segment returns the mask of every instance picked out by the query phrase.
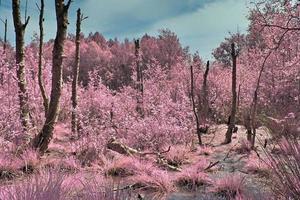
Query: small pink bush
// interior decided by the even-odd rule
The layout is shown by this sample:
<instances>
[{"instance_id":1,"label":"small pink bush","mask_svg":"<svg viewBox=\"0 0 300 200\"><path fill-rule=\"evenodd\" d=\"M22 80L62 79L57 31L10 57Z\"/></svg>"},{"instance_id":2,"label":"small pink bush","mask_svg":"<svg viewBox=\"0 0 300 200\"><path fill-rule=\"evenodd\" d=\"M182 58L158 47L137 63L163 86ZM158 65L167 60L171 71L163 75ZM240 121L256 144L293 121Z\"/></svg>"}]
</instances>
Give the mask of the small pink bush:
<instances>
[{"instance_id":1,"label":"small pink bush","mask_svg":"<svg viewBox=\"0 0 300 200\"><path fill-rule=\"evenodd\" d=\"M254 154L250 154L247 160L245 167L248 172L261 175L262 176L269 176L270 173L268 165L264 161L257 157L258 156Z\"/></svg>"},{"instance_id":2,"label":"small pink bush","mask_svg":"<svg viewBox=\"0 0 300 200\"><path fill-rule=\"evenodd\" d=\"M212 148L208 146L203 146L201 147L200 147L198 151L199 153L199 155L203 155L208 156L212 154L213 152Z\"/></svg>"},{"instance_id":3,"label":"small pink bush","mask_svg":"<svg viewBox=\"0 0 300 200\"><path fill-rule=\"evenodd\" d=\"M58 200L62 200L66 198L67 193L64 189L63 185L64 175L53 172L45 172L38 174L36 174L31 178L26 179L25 181L8 186L5 186L0 189L0 199L21 200L19 199L26 200L51 200L55 199Z\"/></svg>"},{"instance_id":4,"label":"small pink bush","mask_svg":"<svg viewBox=\"0 0 300 200\"><path fill-rule=\"evenodd\" d=\"M185 169L177 175L176 174L175 182L178 187L189 190L196 190L198 187L203 186L210 184L211 181L207 174L203 172L199 171L198 171L194 168L187 168L189 169Z\"/></svg>"},{"instance_id":5,"label":"small pink bush","mask_svg":"<svg viewBox=\"0 0 300 200\"><path fill-rule=\"evenodd\" d=\"M132 182L133 186L133 188L137 191L142 191L154 195L154 199L162 199L166 196L165 195L171 192L175 189L170 176L166 171L158 170L160 169L156 169L149 173L140 173L130 178L130 182Z\"/></svg>"},{"instance_id":6,"label":"small pink bush","mask_svg":"<svg viewBox=\"0 0 300 200\"><path fill-rule=\"evenodd\" d=\"M56 170L62 172L75 172L79 171L80 167L80 165L77 160L76 161L74 157L67 157L69 158L58 159L60 158L55 158L46 160L44 164L43 162L43 167L48 168L51 170Z\"/></svg>"},{"instance_id":7,"label":"small pink bush","mask_svg":"<svg viewBox=\"0 0 300 200\"><path fill-rule=\"evenodd\" d=\"M236 175L230 174L232 175L227 175L227 176L220 179L216 180L211 191L218 194L218 195L223 196L226 198L234 199L238 197L239 198L241 198L245 192L245 181L244 183L245 178L240 176L241 175Z\"/></svg>"},{"instance_id":8,"label":"small pink bush","mask_svg":"<svg viewBox=\"0 0 300 200\"><path fill-rule=\"evenodd\" d=\"M0 154L0 179L11 179L16 176L17 173L18 175L18 171L22 166L22 160L19 159L13 155L9 154Z\"/></svg>"},{"instance_id":9,"label":"small pink bush","mask_svg":"<svg viewBox=\"0 0 300 200\"><path fill-rule=\"evenodd\" d=\"M25 152L24 150L20 156L20 157L22 161L22 166L21 168L23 172L27 173L31 173L35 170L34 169L38 167L39 162L40 162L38 153L32 149L26 149Z\"/></svg>"},{"instance_id":10,"label":"small pink bush","mask_svg":"<svg viewBox=\"0 0 300 200\"><path fill-rule=\"evenodd\" d=\"M276 196L288 199L298 199L300 195L300 145L299 141L295 138L291 137L292 138L286 138L282 140L279 144L280 150L282 153L278 154L274 154L267 152L269 166L271 170L271 177L274 184L272 188L274 193Z\"/></svg>"},{"instance_id":11,"label":"small pink bush","mask_svg":"<svg viewBox=\"0 0 300 200\"><path fill-rule=\"evenodd\" d=\"M134 157L125 156L121 156L110 162L108 161L106 164L104 171L106 175L123 177L135 175L140 174L151 174L155 167L153 164L147 161L146 160L142 161Z\"/></svg>"},{"instance_id":12,"label":"small pink bush","mask_svg":"<svg viewBox=\"0 0 300 200\"><path fill-rule=\"evenodd\" d=\"M182 145L171 146L169 153L168 151L164 156L165 159L167 160L168 164L178 167L187 162L188 158L189 151L186 146Z\"/></svg>"},{"instance_id":13,"label":"small pink bush","mask_svg":"<svg viewBox=\"0 0 300 200\"><path fill-rule=\"evenodd\" d=\"M116 182L112 180L105 180L104 177L97 175L92 178L84 178L82 175L76 179L79 183L80 187L76 186L74 186L78 188L74 191L74 195L72 195L72 199L77 200L122 200L129 199L132 195L130 190L123 189L127 186L119 182ZM73 181L73 179L70 180Z\"/></svg>"},{"instance_id":14,"label":"small pink bush","mask_svg":"<svg viewBox=\"0 0 300 200\"><path fill-rule=\"evenodd\" d=\"M191 190L196 190L198 187L203 186L209 185L211 181L207 174L204 172L205 168L209 166L209 164L206 159L202 159L198 161L198 162L187 168L182 170L182 172L181 172L177 175L176 176L174 180L177 186L184 189Z\"/></svg>"},{"instance_id":15,"label":"small pink bush","mask_svg":"<svg viewBox=\"0 0 300 200\"><path fill-rule=\"evenodd\" d=\"M249 153L251 150L251 144L248 140L244 139L243 139L239 141L239 145L240 146L236 147L235 151L238 153L242 154Z\"/></svg>"}]
</instances>

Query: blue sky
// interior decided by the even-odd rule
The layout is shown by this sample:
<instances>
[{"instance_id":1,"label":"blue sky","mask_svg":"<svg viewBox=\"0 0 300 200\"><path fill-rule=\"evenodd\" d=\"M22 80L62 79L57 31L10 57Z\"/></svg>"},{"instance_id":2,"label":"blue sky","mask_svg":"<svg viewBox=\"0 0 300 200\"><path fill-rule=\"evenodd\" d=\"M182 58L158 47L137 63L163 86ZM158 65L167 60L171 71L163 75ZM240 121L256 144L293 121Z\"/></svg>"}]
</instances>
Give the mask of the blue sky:
<instances>
[{"instance_id":1,"label":"blue sky","mask_svg":"<svg viewBox=\"0 0 300 200\"><path fill-rule=\"evenodd\" d=\"M117 37L121 39L127 38L131 39L140 37L145 33L156 35L159 29L168 28L176 33L179 37L182 44L190 47L191 52L199 51L200 55L205 58L210 58L212 49L216 48L219 44L229 32L234 32L238 30L242 32L246 31L248 24L247 18L249 3L245 0L74 0L69 14L70 20L69 32L74 32L75 25L76 10L80 7L85 15L89 17L83 24L82 30L86 34L97 31L101 32L107 38L113 38ZM46 39L55 38L55 25L54 0L45 0L46 4L45 29L45 35ZM32 16L26 32L26 41L30 41L34 32L38 32L38 10L34 4L40 0L28 0L28 15ZM11 13L11 0L2 0L2 4L0 7L0 18L9 18L9 40L14 44L13 38L14 34ZM0 36L3 36L3 26L0 26ZM26 0L21 0L24 7Z\"/></svg>"}]
</instances>

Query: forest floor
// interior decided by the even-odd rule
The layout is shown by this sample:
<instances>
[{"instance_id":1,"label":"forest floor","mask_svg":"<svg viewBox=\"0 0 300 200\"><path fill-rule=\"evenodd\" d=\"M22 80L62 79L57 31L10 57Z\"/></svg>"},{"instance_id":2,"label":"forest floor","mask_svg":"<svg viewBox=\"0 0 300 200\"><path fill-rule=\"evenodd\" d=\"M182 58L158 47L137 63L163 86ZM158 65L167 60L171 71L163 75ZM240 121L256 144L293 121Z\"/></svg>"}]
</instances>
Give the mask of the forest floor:
<instances>
[{"instance_id":1,"label":"forest floor","mask_svg":"<svg viewBox=\"0 0 300 200\"><path fill-rule=\"evenodd\" d=\"M267 129L263 128L258 129L257 134L257 143L256 152L250 151L250 146L245 143L246 139L246 129L242 126L238 126L238 132L233 134L232 141L230 144L223 145L227 129L227 125L218 125L211 128L209 132L202 137L203 141L206 146L211 148L209 155L207 155L209 162L213 164L218 163L212 169L208 171L209 176L214 184L224 177L242 177L241 187L250 199L268 199L266 195L270 192L270 188L271 184L269 178L269 172L265 163L268 160L265 154L265 151L262 146L265 139L271 139ZM176 193L172 194L169 198L169 200L179 200L220 199L226 199L226 198L207 192L207 190L199 190L198 192ZM199 154L194 154L194 160L199 159Z\"/></svg>"},{"instance_id":2,"label":"forest floor","mask_svg":"<svg viewBox=\"0 0 300 200\"><path fill-rule=\"evenodd\" d=\"M238 187L250 199L265 199L270 190L269 171L266 162L265 150L262 148L264 139L272 139L267 129L262 127L257 130L257 146L256 151L250 151L250 147L246 142L246 129L242 126L238 126L238 132L234 133L230 144L224 145L221 143L224 141L227 125L214 125L208 131L208 133L202 136L204 147L176 146L170 148L177 150L173 154L184 152L184 161L180 167L181 172L166 171L170 177L177 177L182 172L196 165L201 161L206 160L205 169L201 169L208 175L209 180L209 184L200 186L192 189L176 188L163 197L170 200L226 199L224 195L211 190L215 185L222 184L219 180L226 179L229 185L234 185L231 187ZM68 158L74 157L74 144L70 136L69 129L62 124L56 126L53 140L50 144L48 152L35 164L36 168L52 167L58 164L57 160L63 161L60 167L68 174L71 174L71 177L75 177L79 174L85 173L90 176L101 173L102 177L106 177L108 168L112 166L116 167L116 160L123 157L115 156L117 152L110 152L109 155L113 155L112 163L106 163L95 155L98 154L92 150L83 154L75 156L81 162L93 162L92 166L81 168ZM127 176L122 176L117 178L126 186L128 178ZM145 196L141 199L149 199L154 196L146 192L141 196ZM7 183L13 184L16 180L12 180ZM126 168L126 163L124 160L123 164ZM23 180L22 176L17 180ZM268 148L272 148L271 143ZM239 177L236 179L233 177Z\"/></svg>"}]
</instances>

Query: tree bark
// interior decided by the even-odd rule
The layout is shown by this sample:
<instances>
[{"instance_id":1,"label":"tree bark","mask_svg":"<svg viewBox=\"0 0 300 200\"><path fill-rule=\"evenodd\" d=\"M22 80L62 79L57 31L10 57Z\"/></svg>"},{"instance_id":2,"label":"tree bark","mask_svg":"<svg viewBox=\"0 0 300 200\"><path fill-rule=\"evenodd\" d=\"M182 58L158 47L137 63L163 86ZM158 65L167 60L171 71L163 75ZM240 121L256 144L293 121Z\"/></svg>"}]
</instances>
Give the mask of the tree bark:
<instances>
[{"instance_id":1,"label":"tree bark","mask_svg":"<svg viewBox=\"0 0 300 200\"><path fill-rule=\"evenodd\" d=\"M233 63L232 74L232 105L231 109L230 120L228 128L226 133L225 144L231 143L232 138L232 134L234 130L235 126L235 118L237 106L237 99L236 84L237 80L236 82L237 62L237 54L235 50L235 45L236 44L232 43L231 48L231 54Z\"/></svg>"},{"instance_id":2,"label":"tree bark","mask_svg":"<svg viewBox=\"0 0 300 200\"><path fill-rule=\"evenodd\" d=\"M191 64L190 68L191 78L191 96L193 112L195 117L196 125L196 133L198 137L199 146L200 145L202 145L201 132L200 128L199 117L197 113L196 108L194 97L194 80L193 67Z\"/></svg>"},{"instance_id":3,"label":"tree bark","mask_svg":"<svg viewBox=\"0 0 300 200\"><path fill-rule=\"evenodd\" d=\"M18 94L19 98L20 114L20 118L24 133L25 132L27 132L29 127L29 107L28 103L29 99L27 91L27 87L25 71L24 56L24 38L25 30L30 18L28 16L26 19L24 25L21 20L20 9L20 0L12 0L13 19L14 23L15 30L16 50L16 54L15 59L16 57L17 73L18 85L19 89Z\"/></svg>"},{"instance_id":4,"label":"tree bark","mask_svg":"<svg viewBox=\"0 0 300 200\"><path fill-rule=\"evenodd\" d=\"M140 43L140 41L139 40L135 40L135 49L136 63L137 83L136 82L137 94L137 104L136 109L139 114L143 117L144 116L143 101L143 75L141 63Z\"/></svg>"},{"instance_id":5,"label":"tree bark","mask_svg":"<svg viewBox=\"0 0 300 200\"><path fill-rule=\"evenodd\" d=\"M247 136L247 140L250 144L251 142L252 136L251 121L251 115L250 117L251 113L247 111L246 112L244 115L244 125L247 131L246 130Z\"/></svg>"},{"instance_id":6,"label":"tree bark","mask_svg":"<svg viewBox=\"0 0 300 200\"><path fill-rule=\"evenodd\" d=\"M53 136L54 125L56 124L58 116L59 110L59 104L61 95L62 79L62 65L63 59L64 45L67 33L68 19L68 12L70 5L72 1L70 0L65 5L64 0L55 0L56 17L57 25L57 31L53 49L52 68L52 86L50 100L49 108L45 122L43 127L39 134L36 137L33 142L33 147L43 153L47 150L49 144Z\"/></svg>"},{"instance_id":7,"label":"tree bark","mask_svg":"<svg viewBox=\"0 0 300 200\"><path fill-rule=\"evenodd\" d=\"M255 146L256 132L257 125L256 120L257 109L258 99L258 95L260 87L261 78L264 71L264 69L266 65L266 63L272 52L273 51L269 51L268 55L265 57L259 73L259 74L256 87L254 92L253 101L251 107L251 122L252 134L251 143L251 147L253 150Z\"/></svg>"},{"instance_id":8,"label":"tree bark","mask_svg":"<svg viewBox=\"0 0 300 200\"><path fill-rule=\"evenodd\" d=\"M203 110L204 120L202 121L207 121L209 112L209 108L208 91L207 81L209 70L209 66L210 64L208 60L207 62L206 69L204 74L203 77L203 83L202 92L203 90L202 98Z\"/></svg>"},{"instance_id":9,"label":"tree bark","mask_svg":"<svg viewBox=\"0 0 300 200\"><path fill-rule=\"evenodd\" d=\"M40 10L39 21L39 28L40 32L39 43L39 51L38 70L38 81L40 90L43 100L44 109L45 115L45 119L47 116L49 105L49 100L46 93L45 89L44 84L42 73L43 69L42 59L43 55L43 48L44 30L43 24L44 20L44 0L41 0L41 4L39 10Z\"/></svg>"},{"instance_id":10,"label":"tree bark","mask_svg":"<svg viewBox=\"0 0 300 200\"><path fill-rule=\"evenodd\" d=\"M73 133L77 133L76 132L78 128L77 109L77 92L78 78L80 62L80 41L81 23L83 18L80 9L78 9L77 12L76 32L76 39L75 43L76 47L75 54L75 63L73 67L73 72L72 91L72 95L71 99L72 103L72 115L71 128Z\"/></svg>"},{"instance_id":11,"label":"tree bark","mask_svg":"<svg viewBox=\"0 0 300 200\"><path fill-rule=\"evenodd\" d=\"M0 19L3 23L4 25L4 34L3 49L3 54L7 53L6 52L7 44L7 27L8 23L6 18L5 20Z\"/></svg>"}]
</instances>

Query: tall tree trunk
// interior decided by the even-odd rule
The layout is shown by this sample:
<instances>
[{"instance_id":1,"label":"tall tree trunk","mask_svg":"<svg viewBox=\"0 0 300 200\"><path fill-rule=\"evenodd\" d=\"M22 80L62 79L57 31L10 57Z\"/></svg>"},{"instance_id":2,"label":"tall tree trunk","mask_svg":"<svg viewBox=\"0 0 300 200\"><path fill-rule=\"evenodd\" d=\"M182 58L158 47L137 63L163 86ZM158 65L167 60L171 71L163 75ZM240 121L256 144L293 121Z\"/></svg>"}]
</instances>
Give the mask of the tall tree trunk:
<instances>
[{"instance_id":1,"label":"tall tree trunk","mask_svg":"<svg viewBox=\"0 0 300 200\"><path fill-rule=\"evenodd\" d=\"M42 61L43 53L43 47L44 29L43 25L44 19L44 0L41 0L41 4L39 10L40 10L39 21L40 38L39 39L39 51L38 70L38 81L41 94L43 99L43 103L44 107L45 117L47 117L48 110L49 106L49 100L46 94L45 87L44 88L43 73L42 75L43 67Z\"/></svg>"},{"instance_id":2,"label":"tall tree trunk","mask_svg":"<svg viewBox=\"0 0 300 200\"><path fill-rule=\"evenodd\" d=\"M4 26L4 43L3 47L4 53L6 52L7 44L7 28L8 24L7 19L5 19Z\"/></svg>"},{"instance_id":3,"label":"tall tree trunk","mask_svg":"<svg viewBox=\"0 0 300 200\"><path fill-rule=\"evenodd\" d=\"M207 62L206 69L204 74L203 77L202 95L202 102L200 102L204 105L202 105L203 109L203 113L202 113L204 117L204 120L202 121L207 121L209 112L209 106L208 93L208 89L207 82L209 70L209 66L210 64L208 60Z\"/></svg>"},{"instance_id":4,"label":"tall tree trunk","mask_svg":"<svg viewBox=\"0 0 300 200\"><path fill-rule=\"evenodd\" d=\"M49 108L45 122L43 127L39 134L36 137L33 142L33 147L37 149L42 153L46 151L51 140L53 136L54 125L56 124L59 112L59 106L61 94L62 80L62 65L63 59L64 45L67 33L68 19L68 12L70 5L72 1L70 0L65 5L64 0L55 0L56 15L57 27L57 31L53 49L52 68L52 85L50 101Z\"/></svg>"},{"instance_id":5,"label":"tall tree trunk","mask_svg":"<svg viewBox=\"0 0 300 200\"><path fill-rule=\"evenodd\" d=\"M4 25L4 34L3 49L3 54L5 54L7 46L7 27L8 23L6 18L5 20L0 19Z\"/></svg>"},{"instance_id":6,"label":"tall tree trunk","mask_svg":"<svg viewBox=\"0 0 300 200\"><path fill-rule=\"evenodd\" d=\"M4 20L0 19L3 23L4 25L4 34L3 49L3 54L7 53L6 52L7 42L7 19ZM4 76L2 71L0 74L0 84L3 85L4 80Z\"/></svg>"},{"instance_id":7,"label":"tall tree trunk","mask_svg":"<svg viewBox=\"0 0 300 200\"><path fill-rule=\"evenodd\" d=\"M194 96L194 80L193 67L191 64L190 68L191 80L191 96L193 112L195 117L196 125L196 133L198 137L199 146L200 145L202 145L201 132L200 128L199 117L197 113L196 108Z\"/></svg>"},{"instance_id":8,"label":"tall tree trunk","mask_svg":"<svg viewBox=\"0 0 300 200\"><path fill-rule=\"evenodd\" d=\"M135 48L136 64L136 68L137 78L136 82L137 94L137 105L136 109L139 114L143 117L144 116L143 101L143 75L141 63L140 43L140 41L139 40L135 40Z\"/></svg>"},{"instance_id":9,"label":"tall tree trunk","mask_svg":"<svg viewBox=\"0 0 300 200\"><path fill-rule=\"evenodd\" d=\"M231 48L231 54L233 63L232 74L232 104L230 118L229 125L226 133L225 144L231 143L232 138L232 134L234 130L235 126L235 119L237 104L237 99L236 84L237 80L236 82L237 62L237 54L235 50L235 45L236 44L232 43Z\"/></svg>"},{"instance_id":10,"label":"tall tree trunk","mask_svg":"<svg viewBox=\"0 0 300 200\"><path fill-rule=\"evenodd\" d=\"M72 103L72 117L71 124L72 132L75 134L78 128L77 109L77 92L78 78L80 62L80 40L81 24L83 17L79 8L77 11L76 34L76 39L75 43L76 47L75 56L75 63L73 67L73 72L72 91L72 95L71 99Z\"/></svg>"},{"instance_id":11,"label":"tall tree trunk","mask_svg":"<svg viewBox=\"0 0 300 200\"><path fill-rule=\"evenodd\" d=\"M241 96L240 98L241 94L240 95L241 91L241 84L239 84L237 96L237 113L239 111L240 101L240 100Z\"/></svg>"},{"instance_id":12,"label":"tall tree trunk","mask_svg":"<svg viewBox=\"0 0 300 200\"><path fill-rule=\"evenodd\" d=\"M254 93L253 100L251 106L251 120L252 136L251 143L251 147L253 150L255 146L256 132L257 125L256 120L257 109L258 99L258 95L260 87L260 85L262 74L266 65L266 63L272 52L271 49L268 54L264 59L263 63L261 67L257 81L257 84Z\"/></svg>"},{"instance_id":13,"label":"tall tree trunk","mask_svg":"<svg viewBox=\"0 0 300 200\"><path fill-rule=\"evenodd\" d=\"M251 121L251 115L250 117L251 113L249 111L245 111L247 112L244 114L244 125L247 131L246 130L247 136L247 140L249 143L250 145L252 137Z\"/></svg>"},{"instance_id":14,"label":"tall tree trunk","mask_svg":"<svg viewBox=\"0 0 300 200\"><path fill-rule=\"evenodd\" d=\"M28 99L29 99L27 91L27 87L25 71L24 56L24 38L25 30L30 18L28 16L26 19L24 25L21 20L20 9L20 0L12 0L13 19L14 23L15 30L16 50L16 55L17 75L19 91L18 92L19 99L20 113L20 118L23 128L24 131L27 132L29 127L29 110Z\"/></svg>"}]
</instances>

